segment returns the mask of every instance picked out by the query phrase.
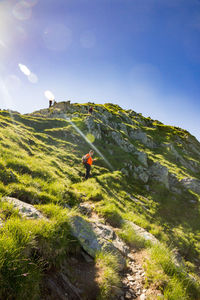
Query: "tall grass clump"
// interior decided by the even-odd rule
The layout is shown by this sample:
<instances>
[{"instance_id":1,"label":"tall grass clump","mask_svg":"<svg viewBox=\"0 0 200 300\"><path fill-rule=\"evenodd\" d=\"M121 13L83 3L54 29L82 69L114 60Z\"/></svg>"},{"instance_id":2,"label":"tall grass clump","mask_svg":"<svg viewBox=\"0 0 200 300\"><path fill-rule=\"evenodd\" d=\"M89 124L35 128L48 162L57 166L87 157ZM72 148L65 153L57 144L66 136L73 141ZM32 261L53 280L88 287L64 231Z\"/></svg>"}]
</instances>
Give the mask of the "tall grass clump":
<instances>
[{"instance_id":1,"label":"tall grass clump","mask_svg":"<svg viewBox=\"0 0 200 300\"><path fill-rule=\"evenodd\" d=\"M150 242L146 241L145 239L138 235L136 233L132 226L127 222L123 224L121 229L119 230L118 234L125 242L126 243L131 247L136 249L140 249L145 248L148 246L150 246Z\"/></svg>"},{"instance_id":2,"label":"tall grass clump","mask_svg":"<svg viewBox=\"0 0 200 300\"><path fill-rule=\"evenodd\" d=\"M115 227L121 227L123 220L119 211L115 205L116 204L110 203L105 203L104 205L100 205L97 207L97 211L105 220L108 223L112 226Z\"/></svg>"},{"instance_id":3,"label":"tall grass clump","mask_svg":"<svg viewBox=\"0 0 200 300\"><path fill-rule=\"evenodd\" d=\"M99 300L103 300L116 299L114 298L113 298L115 289L120 287L119 264L118 266L118 263L117 258L112 254L111 253L99 252L96 256L95 260L98 271L99 270L97 279L96 279L100 289L100 294L97 299Z\"/></svg>"},{"instance_id":4,"label":"tall grass clump","mask_svg":"<svg viewBox=\"0 0 200 300\"><path fill-rule=\"evenodd\" d=\"M166 299L175 300L195 300L200 299L200 286L198 282L187 274L185 267L177 264L176 260L173 253L170 249L165 246L161 244L153 245L150 251L150 258L146 262L145 267L146 269L147 281L156 284L166 297Z\"/></svg>"},{"instance_id":5,"label":"tall grass clump","mask_svg":"<svg viewBox=\"0 0 200 300\"><path fill-rule=\"evenodd\" d=\"M30 298L32 299L39 294L39 284L41 273L41 268L40 264L36 263L29 254L29 252L33 244L33 236L31 232L27 228L19 219L12 218L6 222L5 227L0 230L0 285L0 299L26 299Z\"/></svg>"},{"instance_id":6,"label":"tall grass clump","mask_svg":"<svg viewBox=\"0 0 200 300\"><path fill-rule=\"evenodd\" d=\"M68 210L62 208L56 205L52 204L44 206L40 205L40 209L49 219L26 220L19 217L17 213L5 204L0 206L1 218L6 221L0 231L0 299L14 299L18 300L25 299L40 299L40 283L43 272L55 267L60 268L61 264L67 253L76 248L77 243L70 233L70 227L68 221Z\"/></svg>"}]
</instances>

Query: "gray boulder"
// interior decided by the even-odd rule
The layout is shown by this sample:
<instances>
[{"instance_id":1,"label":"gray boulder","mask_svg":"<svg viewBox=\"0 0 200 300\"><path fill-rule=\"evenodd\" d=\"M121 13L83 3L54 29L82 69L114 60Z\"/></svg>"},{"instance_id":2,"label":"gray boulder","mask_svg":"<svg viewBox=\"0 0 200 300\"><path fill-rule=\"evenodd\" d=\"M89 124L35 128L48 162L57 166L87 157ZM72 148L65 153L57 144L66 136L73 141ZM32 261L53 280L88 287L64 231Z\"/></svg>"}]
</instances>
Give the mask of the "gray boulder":
<instances>
[{"instance_id":1,"label":"gray boulder","mask_svg":"<svg viewBox=\"0 0 200 300\"><path fill-rule=\"evenodd\" d=\"M101 127L99 123L95 123L93 117L89 116L91 117L86 118L85 123L88 129L88 131L92 133L95 137L95 138L100 139L102 138L101 129Z\"/></svg>"},{"instance_id":2,"label":"gray boulder","mask_svg":"<svg viewBox=\"0 0 200 300\"><path fill-rule=\"evenodd\" d=\"M141 166L136 167L135 165L134 169L134 173L133 174L134 178L139 179L145 183L147 183L149 179L149 173L147 169Z\"/></svg>"},{"instance_id":3,"label":"gray boulder","mask_svg":"<svg viewBox=\"0 0 200 300\"><path fill-rule=\"evenodd\" d=\"M128 140L124 139L124 138L119 132L115 131L111 131L110 134L110 135L117 144L126 152L134 153L136 150L136 149L133 144L131 144Z\"/></svg>"},{"instance_id":4,"label":"gray boulder","mask_svg":"<svg viewBox=\"0 0 200 300\"><path fill-rule=\"evenodd\" d=\"M131 130L129 133L129 135L131 139L135 139L140 141L144 144L146 144L148 139L147 140L147 136L145 132L144 132L140 129L133 129L135 130Z\"/></svg>"},{"instance_id":5,"label":"gray boulder","mask_svg":"<svg viewBox=\"0 0 200 300\"><path fill-rule=\"evenodd\" d=\"M162 165L158 162L155 162L149 169L149 173L152 180L155 180L160 182L164 184L165 186L165 187L169 189L169 183L168 172L168 168Z\"/></svg>"},{"instance_id":6,"label":"gray boulder","mask_svg":"<svg viewBox=\"0 0 200 300\"><path fill-rule=\"evenodd\" d=\"M13 207L19 211L20 215L28 219L40 219L45 217L32 205L24 202L15 198L9 197L3 197L2 200L3 201L7 202L13 205Z\"/></svg>"},{"instance_id":7,"label":"gray boulder","mask_svg":"<svg viewBox=\"0 0 200 300\"><path fill-rule=\"evenodd\" d=\"M185 178L181 180L181 184L187 189L189 189L196 193L200 195L200 180L193 178L185 177L187 178Z\"/></svg>"},{"instance_id":8,"label":"gray boulder","mask_svg":"<svg viewBox=\"0 0 200 300\"><path fill-rule=\"evenodd\" d=\"M144 152L140 151L136 151L135 154L136 154L139 161L146 167L148 167L147 158L147 154Z\"/></svg>"},{"instance_id":9,"label":"gray boulder","mask_svg":"<svg viewBox=\"0 0 200 300\"><path fill-rule=\"evenodd\" d=\"M180 194L182 193L182 188L180 183L178 179L175 174L171 173L169 173L169 186L171 191L175 193Z\"/></svg>"},{"instance_id":10,"label":"gray boulder","mask_svg":"<svg viewBox=\"0 0 200 300\"><path fill-rule=\"evenodd\" d=\"M128 247L117 237L115 233L110 226L104 225L98 222L92 223L88 222L80 216L73 216L70 220L72 235L76 237L85 251L94 258L99 251L103 251L111 253L117 257L119 265L121 270L125 267L125 260L124 256L128 254Z\"/></svg>"}]
</instances>

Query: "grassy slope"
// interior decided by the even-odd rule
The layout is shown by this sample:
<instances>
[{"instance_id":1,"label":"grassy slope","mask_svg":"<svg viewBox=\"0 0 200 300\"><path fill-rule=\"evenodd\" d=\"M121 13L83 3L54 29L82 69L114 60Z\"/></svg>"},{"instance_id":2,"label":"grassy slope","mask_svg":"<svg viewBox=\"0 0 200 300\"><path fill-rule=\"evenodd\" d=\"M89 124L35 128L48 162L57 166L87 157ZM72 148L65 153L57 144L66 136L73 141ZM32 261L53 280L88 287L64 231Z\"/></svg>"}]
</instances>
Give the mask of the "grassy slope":
<instances>
[{"instance_id":1,"label":"grassy slope","mask_svg":"<svg viewBox=\"0 0 200 300\"><path fill-rule=\"evenodd\" d=\"M124 124L132 128L140 128L147 133L149 137L158 143L172 143L178 152L190 160L198 161L197 155L189 145L193 144L199 149L199 143L185 131L170 126L166 126L150 119L146 119L142 116L121 110L118 106L107 105L103 106L96 106L96 122L102 124L105 134L103 141L96 140L94 144L111 163L115 171L110 171L104 161L99 157L93 170L93 177L86 182L80 182L80 174L84 171L79 159L90 147L69 122L62 119L50 119L41 117L25 116L4 111L0 112L0 138L1 142L0 153L0 194L12 196L32 204L42 204L41 209L52 216L52 222L46 230L51 232L54 237L67 221L60 211L60 205L67 204L76 207L81 201L93 201L97 212L105 218L108 222L114 226L120 227L123 219L130 220L147 229L166 244L177 248L187 261L188 271L195 272L195 268L199 266L200 244L200 213L199 196L189 191L183 193L179 195L168 191L165 187L152 181L149 192L144 189L144 184L130 177L128 178L119 171L124 166L124 162L133 161L134 165L140 164L137 158L121 150L106 134L110 130L121 131L120 124ZM162 148L150 149L138 141L132 140L131 143L139 149L147 153L149 162L158 161L165 165L181 179L185 176L193 176L200 179L200 175L193 172L176 161L168 148ZM37 224L38 231L27 237L27 233L23 234L25 241L20 241L21 247L36 240L38 244L49 233L42 232L40 222ZM16 226L20 227L26 221L16 219L12 214L6 214L8 208L2 208L0 217L12 225L18 222ZM85 119L87 115L75 112L76 116L72 119L75 125L87 134ZM98 107L103 108L112 113L109 125L103 124L98 111ZM22 266L21 274L26 274L26 267ZM127 124L127 116L132 119L132 124ZM80 105L74 105L75 111L80 110ZM53 211L58 211L55 222ZM36 283L35 287L36 295L39 288ZM11 235L12 239L16 238L17 233ZM7 267L8 281L11 280ZM191 204L190 199L198 200ZM117 128L112 127L113 123L117 124ZM126 133L122 133L127 140ZM41 237L38 242L36 236ZM31 274L36 274L34 270ZM3 246L4 240L1 240Z\"/></svg>"}]
</instances>

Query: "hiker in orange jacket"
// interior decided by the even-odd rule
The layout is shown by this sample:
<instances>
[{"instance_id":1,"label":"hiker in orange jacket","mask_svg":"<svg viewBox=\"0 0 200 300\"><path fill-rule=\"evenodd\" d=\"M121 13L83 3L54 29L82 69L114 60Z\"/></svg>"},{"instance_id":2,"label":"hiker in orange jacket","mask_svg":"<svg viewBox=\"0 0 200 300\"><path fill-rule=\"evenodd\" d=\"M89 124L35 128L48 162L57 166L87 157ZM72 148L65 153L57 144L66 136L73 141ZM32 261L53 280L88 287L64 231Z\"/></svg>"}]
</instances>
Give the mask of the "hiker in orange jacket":
<instances>
[{"instance_id":1,"label":"hiker in orange jacket","mask_svg":"<svg viewBox=\"0 0 200 300\"><path fill-rule=\"evenodd\" d=\"M87 152L87 154L83 156L82 161L86 169L85 177L86 181L90 176L91 166L93 162L94 161L97 159L92 159L92 157L94 153L93 149L92 151L91 149L88 154Z\"/></svg>"}]
</instances>

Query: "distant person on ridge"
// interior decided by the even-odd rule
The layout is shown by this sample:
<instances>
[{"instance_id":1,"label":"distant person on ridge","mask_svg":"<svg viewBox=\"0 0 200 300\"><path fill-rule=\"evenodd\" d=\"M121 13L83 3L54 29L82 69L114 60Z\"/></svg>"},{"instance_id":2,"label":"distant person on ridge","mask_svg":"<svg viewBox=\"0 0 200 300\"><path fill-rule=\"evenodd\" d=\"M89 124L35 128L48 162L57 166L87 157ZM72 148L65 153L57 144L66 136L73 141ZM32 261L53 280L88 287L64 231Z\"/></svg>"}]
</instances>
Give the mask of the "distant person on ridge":
<instances>
[{"instance_id":1,"label":"distant person on ridge","mask_svg":"<svg viewBox=\"0 0 200 300\"><path fill-rule=\"evenodd\" d=\"M91 106L88 111L90 113L88 114L92 114L93 110L93 107Z\"/></svg>"},{"instance_id":2,"label":"distant person on ridge","mask_svg":"<svg viewBox=\"0 0 200 300\"><path fill-rule=\"evenodd\" d=\"M97 159L92 159L92 157L94 153L94 151L92 150L90 150L89 153L88 153L82 157L82 161L84 165L86 170L85 177L86 181L90 176L91 166L93 162L94 161Z\"/></svg>"},{"instance_id":3,"label":"distant person on ridge","mask_svg":"<svg viewBox=\"0 0 200 300\"><path fill-rule=\"evenodd\" d=\"M49 100L49 109L52 105L52 100Z\"/></svg>"}]
</instances>

